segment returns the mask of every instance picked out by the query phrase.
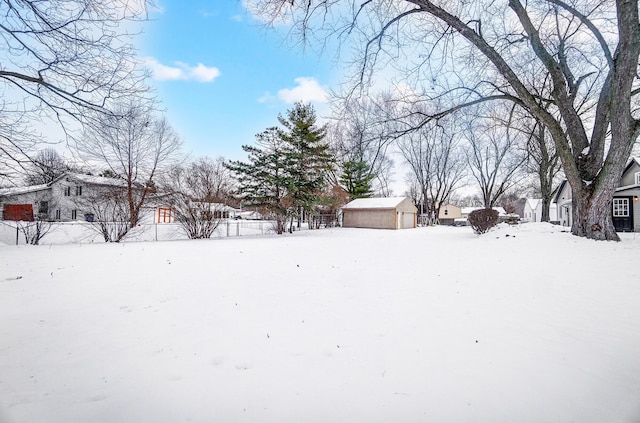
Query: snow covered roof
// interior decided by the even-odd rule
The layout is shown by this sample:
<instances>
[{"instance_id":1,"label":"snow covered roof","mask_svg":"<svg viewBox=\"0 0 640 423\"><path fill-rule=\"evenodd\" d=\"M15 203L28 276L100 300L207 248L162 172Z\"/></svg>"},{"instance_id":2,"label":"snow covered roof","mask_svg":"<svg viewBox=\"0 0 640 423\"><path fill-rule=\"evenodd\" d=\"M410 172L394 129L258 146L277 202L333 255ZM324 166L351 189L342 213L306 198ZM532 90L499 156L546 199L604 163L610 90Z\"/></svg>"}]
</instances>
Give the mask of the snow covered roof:
<instances>
[{"instance_id":1,"label":"snow covered roof","mask_svg":"<svg viewBox=\"0 0 640 423\"><path fill-rule=\"evenodd\" d=\"M537 199L527 198L526 201L530 208L530 209L535 210L542 201L542 199Z\"/></svg>"},{"instance_id":2,"label":"snow covered roof","mask_svg":"<svg viewBox=\"0 0 640 423\"><path fill-rule=\"evenodd\" d=\"M384 197L382 198L361 198L353 200L341 208L346 209L369 209L373 208L388 209L397 207L397 206L408 197Z\"/></svg>"},{"instance_id":3,"label":"snow covered roof","mask_svg":"<svg viewBox=\"0 0 640 423\"><path fill-rule=\"evenodd\" d=\"M40 185L36 185L19 187L15 187L0 189L0 196L9 196L18 195L45 190L49 188L49 184L42 184Z\"/></svg>"},{"instance_id":4,"label":"snow covered roof","mask_svg":"<svg viewBox=\"0 0 640 423\"><path fill-rule=\"evenodd\" d=\"M122 179L103 177L98 176L81 174L77 173L67 173L60 178L68 178L88 184L93 185L119 186L125 186L126 182Z\"/></svg>"}]
</instances>

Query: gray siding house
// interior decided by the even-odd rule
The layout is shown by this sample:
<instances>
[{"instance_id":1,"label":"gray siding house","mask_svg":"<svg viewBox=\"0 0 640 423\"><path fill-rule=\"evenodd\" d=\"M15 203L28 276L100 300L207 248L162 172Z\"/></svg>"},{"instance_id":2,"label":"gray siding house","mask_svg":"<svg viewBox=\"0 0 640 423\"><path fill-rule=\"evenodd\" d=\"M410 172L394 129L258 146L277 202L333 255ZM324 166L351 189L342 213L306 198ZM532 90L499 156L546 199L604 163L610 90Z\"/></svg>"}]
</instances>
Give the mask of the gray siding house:
<instances>
[{"instance_id":1,"label":"gray siding house","mask_svg":"<svg viewBox=\"0 0 640 423\"><path fill-rule=\"evenodd\" d=\"M612 201L612 218L614 226L618 232L640 232L640 204L638 200L640 197L640 158L634 157L629 162L624 170ZM572 199L571 189L566 179L560 185L553 202L557 204L558 222L564 226L571 226L573 222Z\"/></svg>"}]
</instances>

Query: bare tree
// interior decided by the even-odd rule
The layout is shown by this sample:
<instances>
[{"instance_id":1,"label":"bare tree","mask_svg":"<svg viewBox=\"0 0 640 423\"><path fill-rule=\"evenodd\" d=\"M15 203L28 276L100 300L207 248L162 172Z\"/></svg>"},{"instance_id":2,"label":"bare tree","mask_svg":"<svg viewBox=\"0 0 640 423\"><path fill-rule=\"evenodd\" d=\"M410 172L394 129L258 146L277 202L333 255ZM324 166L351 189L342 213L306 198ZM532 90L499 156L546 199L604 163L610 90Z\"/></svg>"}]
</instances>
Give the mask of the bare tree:
<instances>
[{"instance_id":1,"label":"bare tree","mask_svg":"<svg viewBox=\"0 0 640 423\"><path fill-rule=\"evenodd\" d=\"M337 156L341 158L342 166L346 163L365 164L369 174L363 176L371 181L373 194L387 197L391 194L389 186L393 175L394 164L388 152L389 140L386 136L386 125L389 121L386 117L385 107L371 98L363 97L359 98L346 99L342 102L335 102L332 114L335 120L334 124L330 126L329 135Z\"/></svg>"},{"instance_id":2,"label":"bare tree","mask_svg":"<svg viewBox=\"0 0 640 423\"><path fill-rule=\"evenodd\" d=\"M145 72L138 67L135 50L131 43L132 36L124 25L146 18L146 0L133 1L127 0L77 0L55 1L25 0L0 0L0 62L0 95L3 99L0 108L0 177L14 177L16 171L29 164L33 147L42 144L42 132L37 125L41 122L57 124L68 137L77 126L95 124L94 113L109 113L112 104L124 98L138 97L147 92L144 82Z\"/></svg>"},{"instance_id":3,"label":"bare tree","mask_svg":"<svg viewBox=\"0 0 640 423\"><path fill-rule=\"evenodd\" d=\"M492 208L497 204L501 196L518 183L523 177L522 167L527 157L518 146L518 134L511 131L509 126L495 125L496 120L484 117L470 122L466 135L468 142L467 160L471 174L476 181L480 190L484 208Z\"/></svg>"},{"instance_id":4,"label":"bare tree","mask_svg":"<svg viewBox=\"0 0 640 423\"><path fill-rule=\"evenodd\" d=\"M546 128L537 121L530 128L527 150L528 155L527 166L527 170L531 173L535 174L538 182L536 187L539 191L542 202L542 211L541 222L549 222L550 218L549 211L554 192L558 185L557 178L561 171L561 164L557 153Z\"/></svg>"},{"instance_id":5,"label":"bare tree","mask_svg":"<svg viewBox=\"0 0 640 423\"><path fill-rule=\"evenodd\" d=\"M425 205L429 224L436 224L441 207L450 197L454 191L461 183L466 173L466 162L465 157L461 150L455 134L449 133L441 126L433 125L425 125L415 132L408 133L399 140L399 147L402 154L411 169L413 177L419 188L420 193L417 204Z\"/></svg>"},{"instance_id":6,"label":"bare tree","mask_svg":"<svg viewBox=\"0 0 640 423\"><path fill-rule=\"evenodd\" d=\"M58 152L52 148L47 148L40 151L33 156L31 160L31 165L26 168L26 183L29 185L37 185L50 183L70 169L70 168L64 159L60 156Z\"/></svg>"},{"instance_id":7,"label":"bare tree","mask_svg":"<svg viewBox=\"0 0 640 423\"><path fill-rule=\"evenodd\" d=\"M224 207L232 189L231 172L224 165L225 161L221 157L214 160L209 158L201 158L185 166L178 166L171 170L164 182L164 188L169 194L169 200L177 222L181 224L190 239L210 238L214 233L225 213Z\"/></svg>"},{"instance_id":8,"label":"bare tree","mask_svg":"<svg viewBox=\"0 0 640 423\"><path fill-rule=\"evenodd\" d=\"M50 216L50 210L55 209L55 203L51 196L50 191L44 191L35 195L34 202L37 206L37 210L34 214L32 221L16 221L17 225L24 237L27 244L35 245L39 245L41 240L48 234L54 230L53 222Z\"/></svg>"},{"instance_id":9,"label":"bare tree","mask_svg":"<svg viewBox=\"0 0 640 423\"><path fill-rule=\"evenodd\" d=\"M91 190L79 200L76 200L76 204L86 213L92 217L88 219L92 228L102 236L105 242L120 242L128 235L132 228L130 225L130 211L128 205L128 199L126 187L124 181L115 179L113 184L97 185L93 186Z\"/></svg>"},{"instance_id":10,"label":"bare tree","mask_svg":"<svg viewBox=\"0 0 640 423\"><path fill-rule=\"evenodd\" d=\"M87 129L85 136L76 142L76 149L87 158L105 164L112 175L118 175L125 183L126 200L128 219L130 228L135 228L140 218L140 213L149 196L155 189L155 179L160 169L172 167L179 158L180 140L165 118L155 119L152 115L150 109L143 105L130 105L118 110L118 115L101 115L96 118L102 123Z\"/></svg>"},{"instance_id":11,"label":"bare tree","mask_svg":"<svg viewBox=\"0 0 640 423\"><path fill-rule=\"evenodd\" d=\"M384 0L358 1L312 0L301 2L289 0L253 0L253 8L267 21L291 22L288 34L295 34L305 41L324 37L322 31L343 41L349 38L361 46L359 65L355 77L356 88L370 82L382 66L395 65L406 82L419 85L426 99L438 98L444 106L424 116L424 121L433 120L471 105L493 100L510 101L523 108L545 126L554 143L573 193L574 218L572 234L595 239L619 240L612 223L610 204L621 174L640 132L640 122L637 118L637 96L640 92L637 74L640 49L640 28L638 0L575 1L547 0L523 3L519 0L460 2L429 0ZM544 99L550 108L542 107L535 83L529 77L533 68L549 73L553 87L549 97Z\"/></svg>"}]
</instances>

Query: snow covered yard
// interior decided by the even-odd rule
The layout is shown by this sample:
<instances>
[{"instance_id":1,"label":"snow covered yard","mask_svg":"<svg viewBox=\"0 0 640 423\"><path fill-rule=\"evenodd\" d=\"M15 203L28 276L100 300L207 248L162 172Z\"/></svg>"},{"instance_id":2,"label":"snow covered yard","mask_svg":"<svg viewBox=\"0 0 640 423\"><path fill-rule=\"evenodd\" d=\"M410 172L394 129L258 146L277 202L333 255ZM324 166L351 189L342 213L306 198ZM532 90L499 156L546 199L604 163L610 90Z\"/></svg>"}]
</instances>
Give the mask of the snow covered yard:
<instances>
[{"instance_id":1,"label":"snow covered yard","mask_svg":"<svg viewBox=\"0 0 640 423\"><path fill-rule=\"evenodd\" d=\"M113 244L30 246L0 246L0 423L140 422L608 422L639 422L640 414L640 235L624 234L622 243L602 243L576 238L549 224L531 224L502 228L478 238L467 228L438 227L399 231L344 229L308 231L285 236L246 237L211 240Z\"/></svg>"}]
</instances>

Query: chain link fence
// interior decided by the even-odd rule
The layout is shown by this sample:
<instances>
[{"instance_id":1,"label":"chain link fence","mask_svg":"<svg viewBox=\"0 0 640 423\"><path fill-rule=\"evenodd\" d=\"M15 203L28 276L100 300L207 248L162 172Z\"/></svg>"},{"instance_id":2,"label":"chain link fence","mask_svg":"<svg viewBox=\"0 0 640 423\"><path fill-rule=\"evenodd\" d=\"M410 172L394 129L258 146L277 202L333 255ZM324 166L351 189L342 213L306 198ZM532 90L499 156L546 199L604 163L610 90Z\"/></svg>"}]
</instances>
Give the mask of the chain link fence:
<instances>
[{"instance_id":1,"label":"chain link fence","mask_svg":"<svg viewBox=\"0 0 640 423\"><path fill-rule=\"evenodd\" d=\"M75 222L45 222L47 233L40 239L40 244L84 243L105 242L96 225L88 222ZM180 224L176 223L143 223L132 229L121 242L186 240L188 237ZM247 236L257 236L275 233L275 221L263 220L221 219L212 238ZM26 241L23 231L24 226L35 224L32 222L0 221L0 243L10 245L25 245Z\"/></svg>"}]
</instances>

